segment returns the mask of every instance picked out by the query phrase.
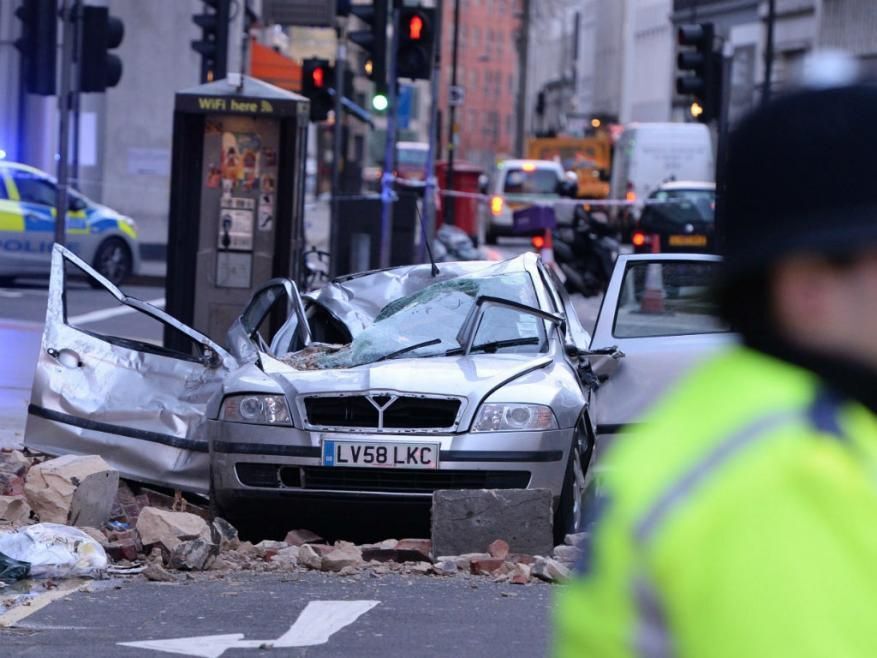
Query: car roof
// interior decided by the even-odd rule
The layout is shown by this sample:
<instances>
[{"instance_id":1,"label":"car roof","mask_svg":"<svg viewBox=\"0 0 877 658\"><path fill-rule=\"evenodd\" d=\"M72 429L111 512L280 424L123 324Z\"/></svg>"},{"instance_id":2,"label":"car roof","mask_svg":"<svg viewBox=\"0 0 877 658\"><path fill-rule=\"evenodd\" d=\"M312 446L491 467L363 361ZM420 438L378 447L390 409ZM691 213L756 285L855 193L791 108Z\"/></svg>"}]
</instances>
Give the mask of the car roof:
<instances>
[{"instance_id":1,"label":"car roof","mask_svg":"<svg viewBox=\"0 0 877 658\"><path fill-rule=\"evenodd\" d=\"M370 324L385 305L394 300L417 292L435 283L482 272L486 275L513 273L528 273L535 274L539 256L531 251L503 261L463 261L438 263L439 273L433 277L431 264L408 265L375 270L338 277L321 288L306 295L308 299L319 304L355 334ZM535 282L539 276L533 276Z\"/></svg>"},{"instance_id":2,"label":"car roof","mask_svg":"<svg viewBox=\"0 0 877 658\"><path fill-rule=\"evenodd\" d=\"M35 167L22 163L3 160L0 163L0 168L5 168L25 172L43 177L52 178L47 173Z\"/></svg>"},{"instance_id":3,"label":"car roof","mask_svg":"<svg viewBox=\"0 0 877 658\"><path fill-rule=\"evenodd\" d=\"M715 183L707 181L670 181L660 185L655 191L680 190L715 190Z\"/></svg>"}]
</instances>

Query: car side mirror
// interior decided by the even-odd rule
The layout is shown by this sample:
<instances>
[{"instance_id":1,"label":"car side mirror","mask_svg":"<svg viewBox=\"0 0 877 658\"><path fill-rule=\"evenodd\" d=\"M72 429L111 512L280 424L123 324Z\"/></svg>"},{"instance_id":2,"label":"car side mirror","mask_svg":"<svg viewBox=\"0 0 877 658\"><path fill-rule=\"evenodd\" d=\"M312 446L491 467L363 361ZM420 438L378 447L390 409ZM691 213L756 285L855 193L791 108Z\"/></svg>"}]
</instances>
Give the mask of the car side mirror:
<instances>
[{"instance_id":1,"label":"car side mirror","mask_svg":"<svg viewBox=\"0 0 877 658\"><path fill-rule=\"evenodd\" d=\"M86 205L83 200L73 196L70 196L68 203L68 208L70 211L77 212L85 209Z\"/></svg>"},{"instance_id":2,"label":"car side mirror","mask_svg":"<svg viewBox=\"0 0 877 658\"><path fill-rule=\"evenodd\" d=\"M599 381L604 381L617 371L621 360L626 355L617 346L613 346L591 350L580 350L574 345L568 343L565 347L567 355L583 359L587 359L592 373L597 377Z\"/></svg>"}]
</instances>

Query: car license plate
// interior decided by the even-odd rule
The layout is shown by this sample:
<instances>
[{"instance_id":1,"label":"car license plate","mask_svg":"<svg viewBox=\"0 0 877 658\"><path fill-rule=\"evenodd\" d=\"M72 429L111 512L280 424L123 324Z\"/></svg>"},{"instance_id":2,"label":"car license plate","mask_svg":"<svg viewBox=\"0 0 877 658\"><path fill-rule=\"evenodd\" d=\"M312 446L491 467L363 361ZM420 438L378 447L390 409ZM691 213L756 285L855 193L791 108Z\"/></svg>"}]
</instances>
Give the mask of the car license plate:
<instances>
[{"instance_id":1,"label":"car license plate","mask_svg":"<svg viewBox=\"0 0 877 658\"><path fill-rule=\"evenodd\" d=\"M677 246L702 247L707 245L707 239L705 235L670 235L668 241L670 246Z\"/></svg>"},{"instance_id":2,"label":"car license plate","mask_svg":"<svg viewBox=\"0 0 877 658\"><path fill-rule=\"evenodd\" d=\"M324 466L335 467L384 468L437 469L439 465L440 443L430 443L352 441L333 439L324 439L322 445L322 462Z\"/></svg>"}]
</instances>

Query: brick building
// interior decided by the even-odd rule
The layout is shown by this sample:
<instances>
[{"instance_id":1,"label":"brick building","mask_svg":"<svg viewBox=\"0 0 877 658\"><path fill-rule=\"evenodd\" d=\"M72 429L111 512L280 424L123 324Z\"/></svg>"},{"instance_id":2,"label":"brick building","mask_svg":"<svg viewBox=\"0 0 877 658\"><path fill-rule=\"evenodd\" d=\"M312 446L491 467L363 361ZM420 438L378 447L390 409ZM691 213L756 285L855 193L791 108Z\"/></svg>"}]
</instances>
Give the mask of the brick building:
<instances>
[{"instance_id":1,"label":"brick building","mask_svg":"<svg viewBox=\"0 0 877 658\"><path fill-rule=\"evenodd\" d=\"M465 90L465 102L457 108L458 144L456 157L486 167L492 166L498 158L514 155L514 146L518 89L518 33L520 21L521 0L459 0L460 8L457 81ZM446 157L449 132L448 91L451 82L454 0L445 0L442 21L442 61L439 104L442 114L442 158Z\"/></svg>"}]
</instances>

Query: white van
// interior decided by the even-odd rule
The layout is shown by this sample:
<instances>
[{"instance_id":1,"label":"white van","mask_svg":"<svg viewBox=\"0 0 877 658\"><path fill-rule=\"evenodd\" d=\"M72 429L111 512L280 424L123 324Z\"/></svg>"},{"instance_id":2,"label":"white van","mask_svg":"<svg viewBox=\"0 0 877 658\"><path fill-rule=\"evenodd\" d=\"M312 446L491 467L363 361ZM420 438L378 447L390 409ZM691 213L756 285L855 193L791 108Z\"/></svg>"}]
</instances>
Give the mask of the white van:
<instances>
[{"instance_id":1,"label":"white van","mask_svg":"<svg viewBox=\"0 0 877 658\"><path fill-rule=\"evenodd\" d=\"M699 123L635 123L627 125L615 146L611 180L611 198L632 201L642 201L663 183L676 180L713 182L715 177L715 164L711 136L707 126ZM632 217L630 212L616 213L616 219L620 219L623 230L629 228L623 219ZM639 211L635 208L632 215L635 219Z\"/></svg>"},{"instance_id":2,"label":"white van","mask_svg":"<svg viewBox=\"0 0 877 658\"><path fill-rule=\"evenodd\" d=\"M560 188L565 179L565 173L561 163L545 160L530 160L510 159L502 162L497 166L489 190L491 195L485 225L485 241L489 244L495 244L498 236L505 235L515 235L513 225L513 214L515 210L538 202L549 203L561 199ZM556 207L555 212L558 223L567 224L571 222L573 206L567 202Z\"/></svg>"}]
</instances>

